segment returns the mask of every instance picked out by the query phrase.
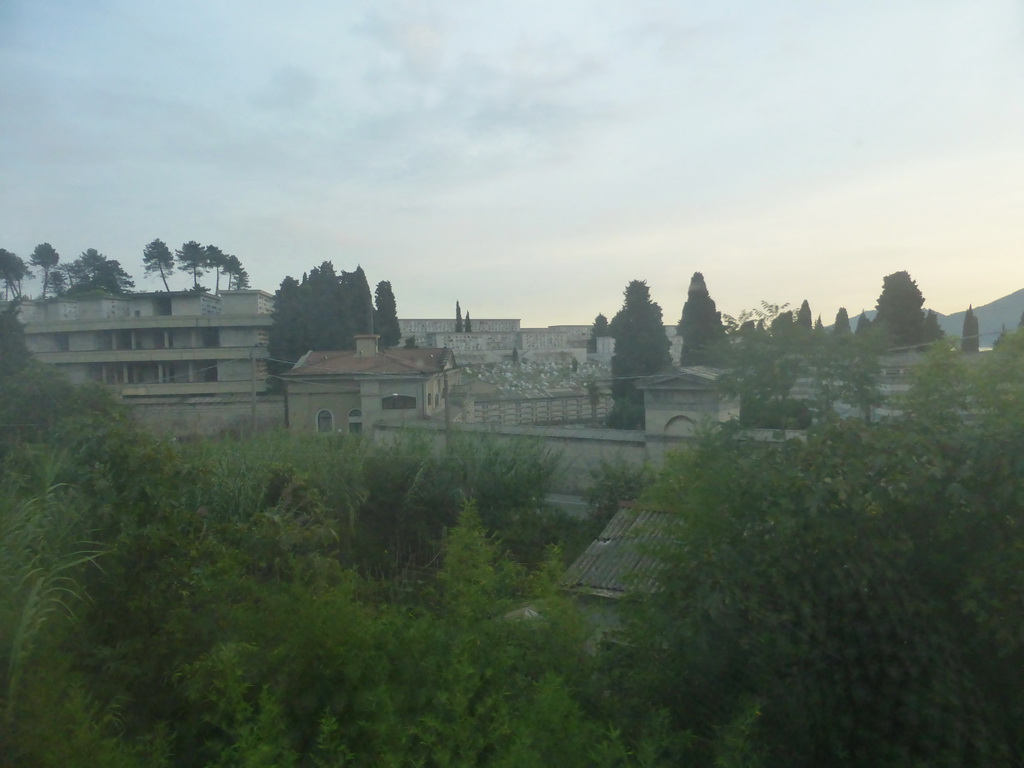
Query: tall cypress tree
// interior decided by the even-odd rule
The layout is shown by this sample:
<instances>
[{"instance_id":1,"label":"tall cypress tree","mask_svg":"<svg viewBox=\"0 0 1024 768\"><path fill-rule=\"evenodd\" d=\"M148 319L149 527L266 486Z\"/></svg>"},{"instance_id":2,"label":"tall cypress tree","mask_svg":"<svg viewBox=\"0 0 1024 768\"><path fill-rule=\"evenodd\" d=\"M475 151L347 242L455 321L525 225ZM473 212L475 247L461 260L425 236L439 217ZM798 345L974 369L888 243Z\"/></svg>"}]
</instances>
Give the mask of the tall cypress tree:
<instances>
[{"instance_id":1,"label":"tall cypress tree","mask_svg":"<svg viewBox=\"0 0 1024 768\"><path fill-rule=\"evenodd\" d=\"M979 352L979 324L977 319L973 312L973 307L971 304L965 315L963 325L961 343L961 351L968 353L974 353Z\"/></svg>"},{"instance_id":2,"label":"tall cypress tree","mask_svg":"<svg viewBox=\"0 0 1024 768\"><path fill-rule=\"evenodd\" d=\"M840 307L836 315L834 323L833 332L837 335L842 335L851 333L851 329L849 317L845 307Z\"/></svg>"},{"instance_id":3,"label":"tall cypress tree","mask_svg":"<svg viewBox=\"0 0 1024 768\"><path fill-rule=\"evenodd\" d=\"M861 315L859 316L855 330L855 334L859 335L867 332L873 325L872 321L866 316L866 311L862 311Z\"/></svg>"},{"instance_id":4,"label":"tall cypress tree","mask_svg":"<svg viewBox=\"0 0 1024 768\"><path fill-rule=\"evenodd\" d=\"M716 345L725 338L725 330L713 299L709 295L702 273L694 272L689 286L687 299L683 307L681 319L677 325L677 333L682 337L683 346L680 358L681 365L708 365L715 361Z\"/></svg>"},{"instance_id":5,"label":"tall cypress tree","mask_svg":"<svg viewBox=\"0 0 1024 768\"><path fill-rule=\"evenodd\" d=\"M456 303L456 312L455 333L463 333L463 324L462 313L460 305L458 301Z\"/></svg>"},{"instance_id":6,"label":"tall cypress tree","mask_svg":"<svg viewBox=\"0 0 1024 768\"><path fill-rule=\"evenodd\" d=\"M380 336L380 343L383 348L394 347L401 342L401 333L397 315L396 303L390 281L382 281L376 286L375 293L376 312L375 317L375 330Z\"/></svg>"},{"instance_id":7,"label":"tall cypress tree","mask_svg":"<svg viewBox=\"0 0 1024 768\"><path fill-rule=\"evenodd\" d=\"M809 302L805 299L802 303L797 313L795 323L797 329L808 331L811 331L813 326L812 321L812 314L809 306Z\"/></svg>"},{"instance_id":8,"label":"tall cypress tree","mask_svg":"<svg viewBox=\"0 0 1024 768\"><path fill-rule=\"evenodd\" d=\"M472 333L472 326L470 314L467 310L465 315L464 332L468 333Z\"/></svg>"},{"instance_id":9,"label":"tall cypress tree","mask_svg":"<svg viewBox=\"0 0 1024 768\"><path fill-rule=\"evenodd\" d=\"M649 288L645 281L635 280L630 282L624 292L624 304L609 325L610 332L616 343L611 365L614 379L612 389L616 402L614 418L610 417L610 424L626 428L638 428L643 424L642 395L635 387L635 379L653 374L671 365L670 344L662 322L662 311L659 305L651 300Z\"/></svg>"}]
</instances>

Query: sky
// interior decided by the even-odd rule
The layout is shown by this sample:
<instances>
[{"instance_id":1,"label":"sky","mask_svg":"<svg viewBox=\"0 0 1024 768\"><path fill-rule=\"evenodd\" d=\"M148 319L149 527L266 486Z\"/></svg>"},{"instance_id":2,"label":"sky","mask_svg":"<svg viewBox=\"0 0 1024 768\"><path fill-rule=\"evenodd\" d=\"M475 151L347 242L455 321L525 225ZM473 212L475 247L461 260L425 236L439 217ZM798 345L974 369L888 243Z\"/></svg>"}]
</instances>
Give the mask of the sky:
<instances>
[{"instance_id":1,"label":"sky","mask_svg":"<svg viewBox=\"0 0 1024 768\"><path fill-rule=\"evenodd\" d=\"M692 274L701 270L720 311L735 315L764 301L797 307L804 298L828 325L841 305L852 315L875 306L885 274L909 270L932 309L947 314L992 301L1024 286L1024 10L1019 0L746 0L651 2L647 0L291 0L171 0L0 0L0 246L27 259L36 243L53 243L66 263L91 247L122 263L141 289L158 290L158 279L143 279L141 250L156 237L175 248L192 239L239 256L255 287L273 292L281 282L329 259L339 271L362 266L371 285L390 280L401 317L449 317L457 302L475 318L522 318L524 326L590 323L597 314L615 315L629 280L646 280L668 323L678 321ZM171 286L189 287L184 273Z\"/></svg>"}]
</instances>

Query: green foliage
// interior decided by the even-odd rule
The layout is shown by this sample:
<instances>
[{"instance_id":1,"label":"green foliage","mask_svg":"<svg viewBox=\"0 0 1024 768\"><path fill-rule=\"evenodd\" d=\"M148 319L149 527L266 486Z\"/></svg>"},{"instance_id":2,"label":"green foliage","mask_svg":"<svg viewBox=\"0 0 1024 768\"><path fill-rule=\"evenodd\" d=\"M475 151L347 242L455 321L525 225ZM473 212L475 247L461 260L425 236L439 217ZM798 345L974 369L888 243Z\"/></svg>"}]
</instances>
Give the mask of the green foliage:
<instances>
[{"instance_id":1,"label":"green foliage","mask_svg":"<svg viewBox=\"0 0 1024 768\"><path fill-rule=\"evenodd\" d=\"M146 245L143 251L143 257L144 271L146 275L158 274L166 291L170 291L167 281L167 276L173 272L175 264L174 255L166 244L158 238Z\"/></svg>"},{"instance_id":2,"label":"green foliage","mask_svg":"<svg viewBox=\"0 0 1024 768\"><path fill-rule=\"evenodd\" d=\"M648 464L634 465L622 461L616 462L602 460L596 469L591 471L591 483L585 495L592 517L602 523L607 522L618 510L621 502L637 500L646 488L653 482L655 475L654 469Z\"/></svg>"},{"instance_id":3,"label":"green foliage","mask_svg":"<svg viewBox=\"0 0 1024 768\"><path fill-rule=\"evenodd\" d=\"M364 272L359 266L354 272L336 273L333 264L328 261L304 275L301 283L289 276L285 278L275 296L274 321L270 335L270 354L275 361L270 368L279 372L286 369L308 351L353 349L355 345L354 336L373 332L373 302Z\"/></svg>"},{"instance_id":4,"label":"green foliage","mask_svg":"<svg viewBox=\"0 0 1024 768\"><path fill-rule=\"evenodd\" d=\"M934 327L925 324L925 317L922 309L924 298L916 283L905 270L886 276L883 281L883 288L877 303L874 323L883 329L894 347L915 347L936 340L940 336L935 336L936 320Z\"/></svg>"},{"instance_id":5,"label":"green foliage","mask_svg":"<svg viewBox=\"0 0 1024 768\"><path fill-rule=\"evenodd\" d=\"M612 372L614 379L612 387L613 399L625 402L620 406L617 401L613 412L616 418L609 418L609 425L619 428L637 428L642 421L635 419L638 407L642 413L642 394L634 387L635 379L653 374L671 364L669 353L670 344L662 324L662 312L660 306L651 300L649 286L643 281L636 280L630 282L624 292L624 304L609 324L609 332L615 339L615 352L612 359Z\"/></svg>"},{"instance_id":6,"label":"green foliage","mask_svg":"<svg viewBox=\"0 0 1024 768\"><path fill-rule=\"evenodd\" d=\"M382 348L397 347L401 340L401 333L398 321L396 303L390 281L381 281L375 288L375 330L380 336L380 344Z\"/></svg>"},{"instance_id":7,"label":"green foliage","mask_svg":"<svg viewBox=\"0 0 1024 768\"><path fill-rule=\"evenodd\" d=\"M4 300L16 300L22 297L22 283L24 279L31 276L31 272L23 260L15 254L0 247L0 278L4 283Z\"/></svg>"},{"instance_id":8,"label":"green foliage","mask_svg":"<svg viewBox=\"0 0 1024 768\"><path fill-rule=\"evenodd\" d=\"M721 316L709 294L702 273L695 272L689 285L687 299L683 307L681 318L677 327L677 333L684 339L680 362L684 366L713 364L718 360L716 355L725 336L725 330Z\"/></svg>"},{"instance_id":9,"label":"green foliage","mask_svg":"<svg viewBox=\"0 0 1024 768\"><path fill-rule=\"evenodd\" d=\"M134 282L130 276L121 266L119 261L107 257L93 248L89 248L62 270L67 280L67 288L63 293L70 296L79 296L97 292L110 295L125 295L134 288Z\"/></svg>"},{"instance_id":10,"label":"green foliage","mask_svg":"<svg viewBox=\"0 0 1024 768\"><path fill-rule=\"evenodd\" d=\"M587 343L587 351L590 353L597 353L597 339L601 337L606 337L610 335L608 320L603 314L598 314L595 318L594 322L591 328L591 333Z\"/></svg>"},{"instance_id":11,"label":"green foliage","mask_svg":"<svg viewBox=\"0 0 1024 768\"><path fill-rule=\"evenodd\" d=\"M675 728L692 730L698 737L694 761L766 765L1009 765L1020 759L1024 699L1011 681L1024 657L1024 623L1019 612L1024 496L1019 492L1021 473L1020 387L1000 388L997 381L1012 382L1020 351L981 376L986 389L1001 393L1002 422L980 420L970 427L952 423L942 392L955 391L958 374L932 392L911 392L908 416L889 425L869 425L853 420L831 422L800 440L769 447L714 437L694 451L670 456L664 474L644 498L650 505L677 513L679 524L666 547L662 591L652 596L634 624L632 663L627 662L616 694L623 707L636 700L671 711ZM936 350L926 364L933 373L949 361ZM974 393L982 417L992 406ZM924 371L914 388L931 382Z\"/></svg>"},{"instance_id":12,"label":"green foliage","mask_svg":"<svg viewBox=\"0 0 1024 768\"><path fill-rule=\"evenodd\" d=\"M973 312L973 307L969 306L964 318L963 327L961 337L961 351L969 353L975 353L979 351L980 345L980 337L979 324L977 319Z\"/></svg>"},{"instance_id":13,"label":"green foliage","mask_svg":"<svg viewBox=\"0 0 1024 768\"><path fill-rule=\"evenodd\" d=\"M833 332L837 335L849 334L851 331L849 316L845 307L840 307L837 313L834 323Z\"/></svg>"},{"instance_id":14,"label":"green foliage","mask_svg":"<svg viewBox=\"0 0 1024 768\"><path fill-rule=\"evenodd\" d=\"M0 312L0 381L24 369L28 365L32 358L26 345L24 327L19 320L17 304L11 304Z\"/></svg>"},{"instance_id":15,"label":"green foliage","mask_svg":"<svg viewBox=\"0 0 1024 768\"><path fill-rule=\"evenodd\" d=\"M43 285L41 297L45 300L50 287L50 272L59 264L59 254L51 244L43 242L36 246L30 258L30 264L43 270Z\"/></svg>"}]
</instances>

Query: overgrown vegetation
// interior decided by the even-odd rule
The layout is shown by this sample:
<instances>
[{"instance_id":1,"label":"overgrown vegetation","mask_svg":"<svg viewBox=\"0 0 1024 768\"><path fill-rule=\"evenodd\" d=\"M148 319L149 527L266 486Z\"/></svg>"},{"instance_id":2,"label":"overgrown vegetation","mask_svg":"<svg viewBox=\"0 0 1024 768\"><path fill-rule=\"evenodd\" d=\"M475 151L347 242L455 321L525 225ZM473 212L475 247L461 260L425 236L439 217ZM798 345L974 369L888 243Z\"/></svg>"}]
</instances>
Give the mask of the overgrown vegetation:
<instances>
[{"instance_id":1,"label":"overgrown vegetation","mask_svg":"<svg viewBox=\"0 0 1024 768\"><path fill-rule=\"evenodd\" d=\"M99 389L77 389L30 364L0 375L2 422L26 425L4 433L0 508L0 764L15 766L536 766L796 766L1019 766L1024 758L1024 696L1018 681L1024 658L1024 335L1008 334L997 350L968 367L959 353L940 347L929 352L902 404L904 414L883 425L856 418L821 420L802 441L771 445L741 442L726 428L656 469L606 465L596 474L590 498L597 520L572 521L539 509L558 458L529 440L509 448L474 436L454 435L446 453L410 436L379 446L350 436L268 436L246 441L172 443L136 431ZM550 545L578 546L627 497L668 515L659 592L633 598L619 642L588 652L590 627L557 584L567 553Z\"/></svg>"}]
</instances>

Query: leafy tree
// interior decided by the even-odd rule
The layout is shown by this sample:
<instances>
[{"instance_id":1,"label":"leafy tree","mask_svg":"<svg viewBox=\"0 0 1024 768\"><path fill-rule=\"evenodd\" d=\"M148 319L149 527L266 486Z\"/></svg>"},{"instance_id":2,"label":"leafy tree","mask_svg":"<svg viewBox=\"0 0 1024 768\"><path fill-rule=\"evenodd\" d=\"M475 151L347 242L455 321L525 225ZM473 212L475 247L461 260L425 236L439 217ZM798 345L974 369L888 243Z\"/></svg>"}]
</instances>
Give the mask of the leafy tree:
<instances>
[{"instance_id":1,"label":"leafy tree","mask_svg":"<svg viewBox=\"0 0 1024 768\"><path fill-rule=\"evenodd\" d=\"M69 296L98 291L112 295L125 295L134 288L134 281L121 266L118 260L110 259L95 249L89 248L74 261L67 265L64 270L69 286L66 292Z\"/></svg>"},{"instance_id":2,"label":"leafy tree","mask_svg":"<svg viewBox=\"0 0 1024 768\"><path fill-rule=\"evenodd\" d=\"M796 315L795 324L797 328L810 332L812 329L812 316L808 301L804 299Z\"/></svg>"},{"instance_id":3,"label":"leafy tree","mask_svg":"<svg viewBox=\"0 0 1024 768\"><path fill-rule=\"evenodd\" d=\"M144 247L143 256L144 270L146 275L158 274L163 282L165 291L170 291L167 281L167 276L172 273L175 265L173 254L165 243L159 239L156 239Z\"/></svg>"},{"instance_id":4,"label":"leafy tree","mask_svg":"<svg viewBox=\"0 0 1024 768\"><path fill-rule=\"evenodd\" d=\"M607 318L602 314L598 314L595 319L591 329L591 333L587 343L587 351L593 353L597 353L597 339L603 337L608 337L610 334Z\"/></svg>"},{"instance_id":5,"label":"leafy tree","mask_svg":"<svg viewBox=\"0 0 1024 768\"><path fill-rule=\"evenodd\" d=\"M471 322L470 313L467 311L465 315L464 330L467 334L472 332L472 326Z\"/></svg>"},{"instance_id":6,"label":"leafy tree","mask_svg":"<svg viewBox=\"0 0 1024 768\"><path fill-rule=\"evenodd\" d=\"M825 329L820 314L816 319L814 325L814 332L823 332Z\"/></svg>"},{"instance_id":7,"label":"leafy tree","mask_svg":"<svg viewBox=\"0 0 1024 768\"><path fill-rule=\"evenodd\" d=\"M606 694L627 712L637 703L667 711L674 729L690 731L694 753L681 764L726 764L718 759L736 736L761 766L1015 765L1020 761L1024 703L1015 674L1024 656L1021 613L1004 607L1019 604L1022 510L1015 462L996 457L1021 455L1021 423L937 430L926 410L889 424L869 425L854 420L836 421L802 441L764 447L721 437L666 459L666 470L643 498L648 505L670 513L680 522L665 535L659 585L634 623L618 684Z\"/></svg>"},{"instance_id":8,"label":"leafy tree","mask_svg":"<svg viewBox=\"0 0 1024 768\"><path fill-rule=\"evenodd\" d=\"M195 240L184 243L176 252L176 258L179 270L191 274L193 281L193 291L203 289L199 282L199 278L206 274L209 264L206 250Z\"/></svg>"},{"instance_id":9,"label":"leafy tree","mask_svg":"<svg viewBox=\"0 0 1024 768\"><path fill-rule=\"evenodd\" d=\"M969 353L975 353L979 351L979 324L977 319L973 312L973 306L969 306L964 318L961 341L961 351Z\"/></svg>"},{"instance_id":10,"label":"leafy tree","mask_svg":"<svg viewBox=\"0 0 1024 768\"><path fill-rule=\"evenodd\" d=\"M836 335L851 334L851 329L849 317L845 307L840 307L836 315L834 323L833 331Z\"/></svg>"},{"instance_id":11,"label":"leafy tree","mask_svg":"<svg viewBox=\"0 0 1024 768\"><path fill-rule=\"evenodd\" d=\"M377 284L375 291L376 317L375 324L376 330L380 335L380 343L385 348L398 346L401 340L401 333L397 316L396 302L390 281L382 281Z\"/></svg>"},{"instance_id":12,"label":"leafy tree","mask_svg":"<svg viewBox=\"0 0 1024 768\"><path fill-rule=\"evenodd\" d=\"M8 306L0 313L0 379L13 374L25 367L31 359L31 354L26 346L24 327L18 317L16 303Z\"/></svg>"},{"instance_id":13,"label":"leafy tree","mask_svg":"<svg viewBox=\"0 0 1024 768\"><path fill-rule=\"evenodd\" d=\"M718 345L724 340L725 334L722 318L709 294L702 273L694 272L688 290L687 300L684 304L681 317L677 327L677 333L682 337L683 343L680 361L681 365L707 365L714 362Z\"/></svg>"},{"instance_id":14,"label":"leafy tree","mask_svg":"<svg viewBox=\"0 0 1024 768\"><path fill-rule=\"evenodd\" d=\"M5 300L18 299L22 296L22 281L27 277L31 276L31 272L22 259L15 254L0 247L0 279L4 280L5 294Z\"/></svg>"},{"instance_id":15,"label":"leafy tree","mask_svg":"<svg viewBox=\"0 0 1024 768\"><path fill-rule=\"evenodd\" d=\"M883 288L877 303L874 324L884 329L893 346L901 348L919 346L927 341L923 309L924 298L916 283L905 270L886 276L883 280Z\"/></svg>"},{"instance_id":16,"label":"leafy tree","mask_svg":"<svg viewBox=\"0 0 1024 768\"><path fill-rule=\"evenodd\" d=\"M43 273L43 281L42 298L46 299L50 285L50 272L59 264L59 254L53 246L45 242L36 246L30 258L30 263L35 266L41 269Z\"/></svg>"},{"instance_id":17,"label":"leafy tree","mask_svg":"<svg viewBox=\"0 0 1024 768\"><path fill-rule=\"evenodd\" d=\"M284 362L273 363L277 370L290 365L309 350L341 350L354 348L354 334L372 333L373 327L373 300L363 270L359 267L353 272L342 272L339 276L331 262L327 261L305 274L301 283L289 276L283 281L276 295L274 313L275 321L270 334L271 359Z\"/></svg>"},{"instance_id":18,"label":"leafy tree","mask_svg":"<svg viewBox=\"0 0 1024 768\"><path fill-rule=\"evenodd\" d=\"M628 410L632 415L625 423L617 422L626 428L638 428L642 423L642 394L634 386L635 379L653 374L671 365L669 352L670 344L662 323L662 311L659 305L651 300L649 287L645 281L635 280L629 283L624 291L623 306L610 323L609 330L616 343L615 352L612 358L613 396L620 411L632 405ZM640 420L635 419L639 408Z\"/></svg>"},{"instance_id":19,"label":"leafy tree","mask_svg":"<svg viewBox=\"0 0 1024 768\"><path fill-rule=\"evenodd\" d=\"M463 324L462 313L460 305L458 301L456 303L456 313L455 332L459 333L463 332Z\"/></svg>"}]
</instances>

